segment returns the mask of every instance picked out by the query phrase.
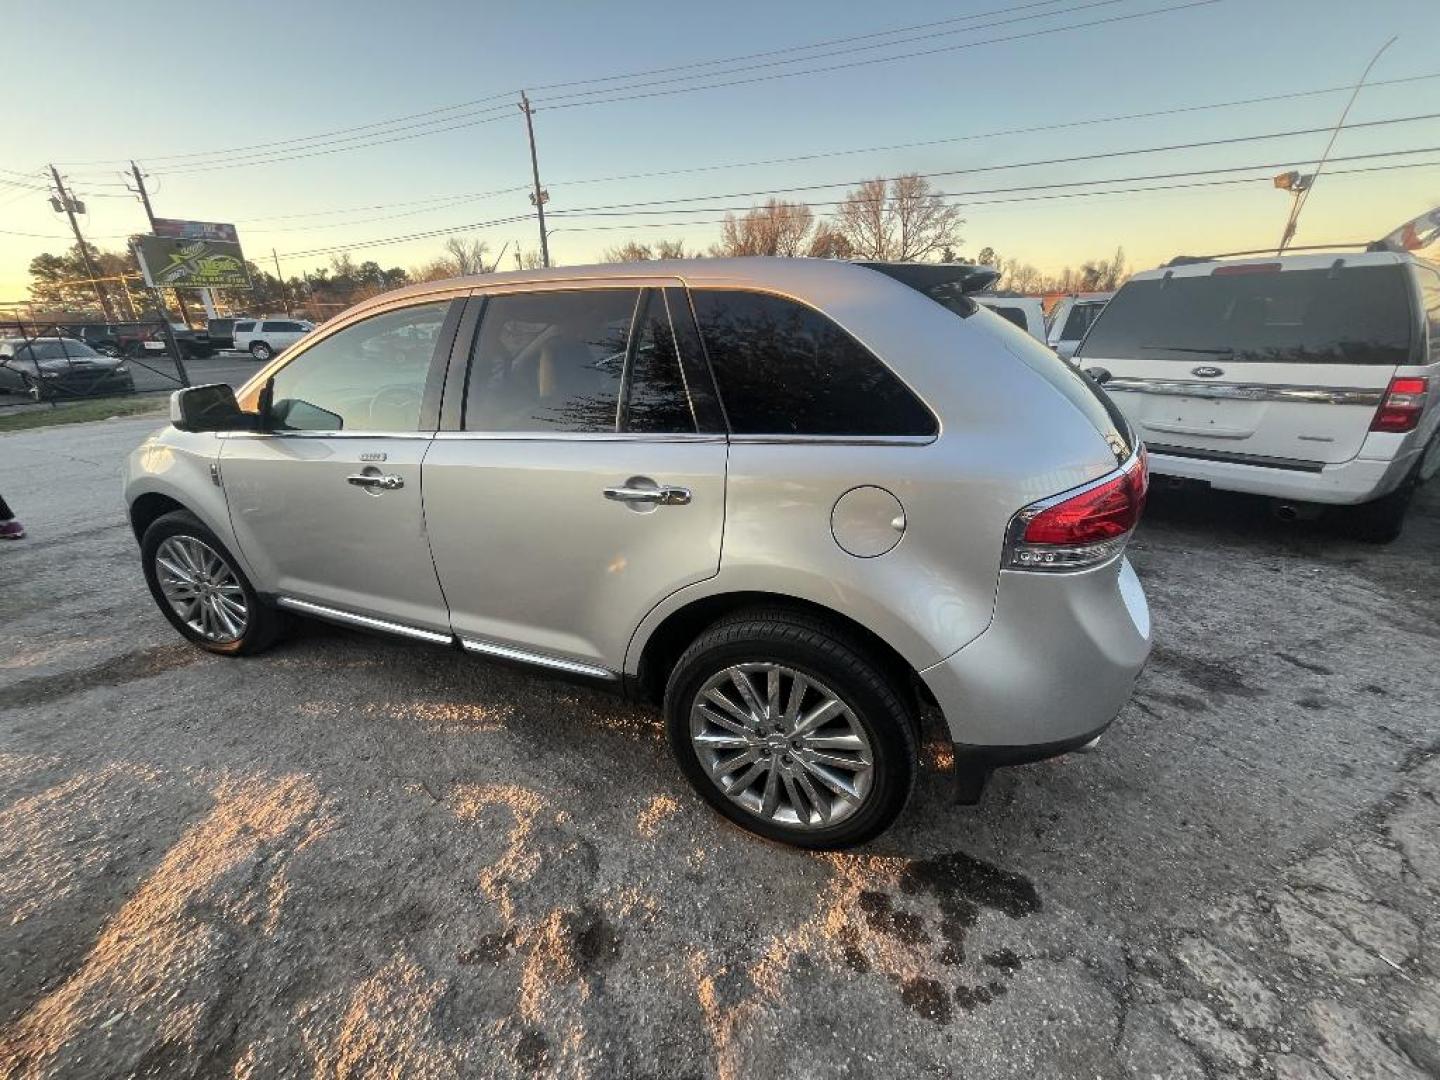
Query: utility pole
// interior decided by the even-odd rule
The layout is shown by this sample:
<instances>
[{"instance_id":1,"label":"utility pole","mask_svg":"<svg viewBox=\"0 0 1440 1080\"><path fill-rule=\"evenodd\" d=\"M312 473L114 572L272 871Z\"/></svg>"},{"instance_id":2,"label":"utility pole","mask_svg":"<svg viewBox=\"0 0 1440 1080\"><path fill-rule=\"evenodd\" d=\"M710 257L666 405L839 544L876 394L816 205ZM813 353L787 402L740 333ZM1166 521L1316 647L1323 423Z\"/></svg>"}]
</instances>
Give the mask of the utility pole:
<instances>
[{"instance_id":1,"label":"utility pole","mask_svg":"<svg viewBox=\"0 0 1440 1080\"><path fill-rule=\"evenodd\" d=\"M115 321L107 295L100 282L99 276L81 232L76 215L76 208L83 210L83 204L76 201L71 193L66 190L56 167L52 164L50 168L57 194L51 203L57 211L62 210L66 213L80 251L87 274L90 279L105 318L107 322Z\"/></svg>"},{"instance_id":2,"label":"utility pole","mask_svg":"<svg viewBox=\"0 0 1440 1080\"><path fill-rule=\"evenodd\" d=\"M526 93L522 90L520 107L525 116L532 164L533 190L530 198L537 211L540 239L542 263L547 268L551 266L548 248L548 241L543 208L549 197L548 193L541 186L538 168L538 162L532 117L533 111Z\"/></svg>"},{"instance_id":3,"label":"utility pole","mask_svg":"<svg viewBox=\"0 0 1440 1080\"><path fill-rule=\"evenodd\" d=\"M272 247L272 256L275 266L277 279L281 292L282 298L287 316L291 315L288 291L278 258L278 254L275 248Z\"/></svg>"},{"instance_id":4,"label":"utility pole","mask_svg":"<svg viewBox=\"0 0 1440 1080\"><path fill-rule=\"evenodd\" d=\"M1294 192L1292 208L1277 250L1277 255L1282 254L1296 233L1299 217L1327 161L1333 147L1353 105L1373 68L1383 54L1399 37L1392 37L1374 54L1354 88L1342 112L1313 173L1300 179L1304 182Z\"/></svg>"},{"instance_id":5,"label":"utility pole","mask_svg":"<svg viewBox=\"0 0 1440 1080\"><path fill-rule=\"evenodd\" d=\"M140 198L145 210L152 235L156 232L155 217L144 180L144 175L133 159L130 163L132 172L137 186L130 190ZM174 289L174 294L183 319L188 326L190 322L190 317L181 289ZM157 299L160 294L157 289ZM212 306L207 304L207 310Z\"/></svg>"}]
</instances>

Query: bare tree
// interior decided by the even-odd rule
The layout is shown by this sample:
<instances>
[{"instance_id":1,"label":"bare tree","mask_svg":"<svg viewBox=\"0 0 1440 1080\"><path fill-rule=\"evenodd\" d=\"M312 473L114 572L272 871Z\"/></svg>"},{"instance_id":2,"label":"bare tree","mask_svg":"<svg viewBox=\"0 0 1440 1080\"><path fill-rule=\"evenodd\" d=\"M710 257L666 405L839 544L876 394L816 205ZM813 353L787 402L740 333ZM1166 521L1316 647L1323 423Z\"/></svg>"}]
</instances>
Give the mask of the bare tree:
<instances>
[{"instance_id":1,"label":"bare tree","mask_svg":"<svg viewBox=\"0 0 1440 1080\"><path fill-rule=\"evenodd\" d=\"M640 243L636 241L629 241L624 244L606 249L601 256L601 261L606 263L648 261L655 258L654 252L650 245Z\"/></svg>"},{"instance_id":2,"label":"bare tree","mask_svg":"<svg viewBox=\"0 0 1440 1080\"><path fill-rule=\"evenodd\" d=\"M467 240L455 235L446 240L443 248L453 262L456 276L486 273L493 271L494 267L486 264L484 257L488 250L488 244L481 240Z\"/></svg>"},{"instance_id":3,"label":"bare tree","mask_svg":"<svg viewBox=\"0 0 1440 1080\"><path fill-rule=\"evenodd\" d=\"M807 257L843 259L851 257L854 252L848 240L829 221L820 221L810 239L806 253Z\"/></svg>"},{"instance_id":4,"label":"bare tree","mask_svg":"<svg viewBox=\"0 0 1440 1080\"><path fill-rule=\"evenodd\" d=\"M957 231L963 223L958 207L946 204L925 179L915 174L908 174L891 180L880 178L866 181L846 196L836 215L836 227L859 257L895 261L918 261L939 252L946 246L955 247L962 243Z\"/></svg>"},{"instance_id":5,"label":"bare tree","mask_svg":"<svg viewBox=\"0 0 1440 1080\"><path fill-rule=\"evenodd\" d=\"M795 257L802 253L814 221L811 209L803 204L785 202L771 198L762 206L753 208L742 215L727 214L722 224L720 242L712 248L712 253L721 256L763 255Z\"/></svg>"},{"instance_id":6,"label":"bare tree","mask_svg":"<svg viewBox=\"0 0 1440 1080\"><path fill-rule=\"evenodd\" d=\"M683 240L659 240L653 245L632 241L605 250L601 257L601 262L624 262L647 261L658 259L681 259L690 257L684 248Z\"/></svg>"}]
</instances>

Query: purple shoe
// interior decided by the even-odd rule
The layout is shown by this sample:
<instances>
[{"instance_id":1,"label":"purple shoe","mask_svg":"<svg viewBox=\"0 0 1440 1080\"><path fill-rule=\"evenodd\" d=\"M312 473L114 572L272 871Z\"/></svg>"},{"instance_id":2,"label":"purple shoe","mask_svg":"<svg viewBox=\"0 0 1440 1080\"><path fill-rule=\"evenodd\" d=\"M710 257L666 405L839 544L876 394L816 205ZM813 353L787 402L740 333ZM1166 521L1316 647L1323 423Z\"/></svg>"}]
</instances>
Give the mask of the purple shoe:
<instances>
[{"instance_id":1,"label":"purple shoe","mask_svg":"<svg viewBox=\"0 0 1440 1080\"><path fill-rule=\"evenodd\" d=\"M26 534L23 525L17 520L14 519L0 522L0 540L18 540L24 538Z\"/></svg>"}]
</instances>

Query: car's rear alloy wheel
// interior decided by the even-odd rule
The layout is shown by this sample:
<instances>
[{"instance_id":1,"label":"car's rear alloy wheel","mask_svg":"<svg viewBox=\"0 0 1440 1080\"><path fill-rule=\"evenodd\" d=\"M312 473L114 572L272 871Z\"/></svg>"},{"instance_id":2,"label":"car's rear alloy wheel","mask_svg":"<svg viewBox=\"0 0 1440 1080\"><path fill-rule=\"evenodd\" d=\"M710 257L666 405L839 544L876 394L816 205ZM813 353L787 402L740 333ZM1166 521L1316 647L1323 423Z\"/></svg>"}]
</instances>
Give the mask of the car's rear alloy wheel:
<instances>
[{"instance_id":1,"label":"car's rear alloy wheel","mask_svg":"<svg viewBox=\"0 0 1440 1080\"><path fill-rule=\"evenodd\" d=\"M160 587L175 614L194 632L208 641L223 645L239 641L249 626L249 606L235 570L215 551L196 537L176 535L163 540L155 553L156 572Z\"/></svg>"},{"instance_id":2,"label":"car's rear alloy wheel","mask_svg":"<svg viewBox=\"0 0 1440 1080\"><path fill-rule=\"evenodd\" d=\"M866 732L842 697L823 682L779 663L740 663L720 670L702 685L690 712L690 732L696 755L713 783L733 803L764 820L806 829L839 825L863 804L871 788L875 758Z\"/></svg>"},{"instance_id":3,"label":"car's rear alloy wheel","mask_svg":"<svg viewBox=\"0 0 1440 1080\"><path fill-rule=\"evenodd\" d=\"M678 765L701 796L732 822L769 838L809 848L841 848L864 842L886 829L903 810L918 771L917 726L910 698L892 666L880 660L875 649L835 622L788 608L756 608L737 612L714 623L691 643L669 671L664 698L669 740Z\"/></svg>"}]
</instances>

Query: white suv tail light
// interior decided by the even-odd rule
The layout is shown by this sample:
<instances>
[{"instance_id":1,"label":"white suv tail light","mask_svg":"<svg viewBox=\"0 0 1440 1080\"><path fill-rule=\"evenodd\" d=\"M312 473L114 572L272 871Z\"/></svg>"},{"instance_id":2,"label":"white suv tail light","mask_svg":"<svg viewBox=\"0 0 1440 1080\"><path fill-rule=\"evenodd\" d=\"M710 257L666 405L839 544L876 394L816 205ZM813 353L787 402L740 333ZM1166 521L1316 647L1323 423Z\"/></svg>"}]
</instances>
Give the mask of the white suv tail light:
<instances>
[{"instance_id":1,"label":"white suv tail light","mask_svg":"<svg viewBox=\"0 0 1440 1080\"><path fill-rule=\"evenodd\" d=\"M1069 571L1090 568L1112 559L1122 551L1139 520L1148 490L1148 469L1143 448L1119 470L1082 487L1036 502L1022 509L1012 519L1008 530L1004 562L1005 569L1040 571Z\"/></svg>"},{"instance_id":2,"label":"white suv tail light","mask_svg":"<svg viewBox=\"0 0 1440 1080\"><path fill-rule=\"evenodd\" d=\"M1371 430L1379 432L1408 433L1418 426L1428 395L1428 382L1424 377L1392 377L1383 400L1371 424Z\"/></svg>"}]
</instances>

